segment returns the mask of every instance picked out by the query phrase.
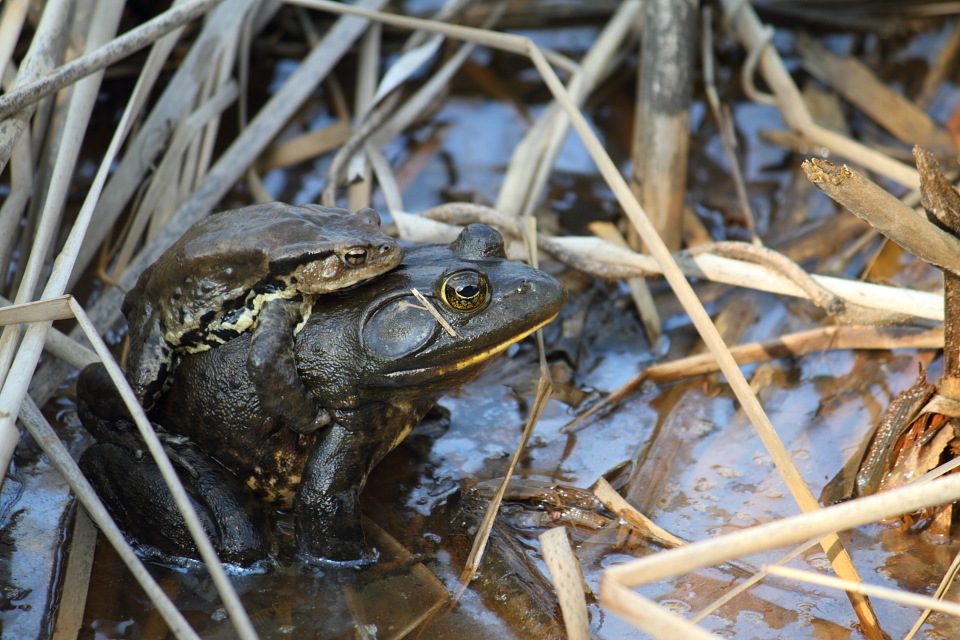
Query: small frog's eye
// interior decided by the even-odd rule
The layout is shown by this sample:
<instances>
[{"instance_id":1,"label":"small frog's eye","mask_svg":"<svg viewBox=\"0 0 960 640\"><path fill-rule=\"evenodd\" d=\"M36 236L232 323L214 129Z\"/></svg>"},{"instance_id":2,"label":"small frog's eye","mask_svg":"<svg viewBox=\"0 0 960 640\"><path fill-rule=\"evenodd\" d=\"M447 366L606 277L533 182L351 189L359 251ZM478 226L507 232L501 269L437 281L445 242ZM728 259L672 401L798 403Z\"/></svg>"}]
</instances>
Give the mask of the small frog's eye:
<instances>
[{"instance_id":1,"label":"small frog's eye","mask_svg":"<svg viewBox=\"0 0 960 640\"><path fill-rule=\"evenodd\" d=\"M441 291L442 300L447 306L455 310L464 312L476 310L487 302L490 296L489 285L486 276L474 271L462 271L450 275L443 284Z\"/></svg>"},{"instance_id":2,"label":"small frog's eye","mask_svg":"<svg viewBox=\"0 0 960 640\"><path fill-rule=\"evenodd\" d=\"M364 264L367 257L367 250L362 248L354 248L346 252L344 256L345 261L350 264L355 266Z\"/></svg>"}]
</instances>

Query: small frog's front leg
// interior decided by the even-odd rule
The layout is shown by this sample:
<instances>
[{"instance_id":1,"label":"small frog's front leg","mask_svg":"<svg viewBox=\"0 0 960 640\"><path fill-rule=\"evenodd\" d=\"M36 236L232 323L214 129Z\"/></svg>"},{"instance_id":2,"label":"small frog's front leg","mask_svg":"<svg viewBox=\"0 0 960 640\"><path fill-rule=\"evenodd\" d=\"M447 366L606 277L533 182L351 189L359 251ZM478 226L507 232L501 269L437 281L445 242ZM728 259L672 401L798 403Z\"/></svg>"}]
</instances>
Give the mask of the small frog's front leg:
<instances>
[{"instance_id":1,"label":"small frog's front leg","mask_svg":"<svg viewBox=\"0 0 960 640\"><path fill-rule=\"evenodd\" d=\"M361 432L351 432L338 424L333 424L328 431L316 442L304 469L303 477L294 500L294 510L296 517L296 536L299 551L308 557L342 561L371 559L371 554L366 543L362 527L359 497L382 443L378 440L365 437Z\"/></svg>"},{"instance_id":2,"label":"small frog's front leg","mask_svg":"<svg viewBox=\"0 0 960 640\"><path fill-rule=\"evenodd\" d=\"M159 317L154 313L149 313L146 318L135 326L130 326L130 350L127 357L125 373L137 399L146 410L150 410L164 390L164 384L172 369L172 348L164 336Z\"/></svg>"},{"instance_id":3,"label":"small frog's front leg","mask_svg":"<svg viewBox=\"0 0 960 640\"><path fill-rule=\"evenodd\" d=\"M294 329L301 319L298 301L284 299L274 299L264 303L252 334L247 361L248 371L256 389L259 401L266 413L275 416L284 424L297 433L310 434L330 422L330 417L326 410L317 407L313 398L304 385L298 373L294 353Z\"/></svg>"}]
</instances>

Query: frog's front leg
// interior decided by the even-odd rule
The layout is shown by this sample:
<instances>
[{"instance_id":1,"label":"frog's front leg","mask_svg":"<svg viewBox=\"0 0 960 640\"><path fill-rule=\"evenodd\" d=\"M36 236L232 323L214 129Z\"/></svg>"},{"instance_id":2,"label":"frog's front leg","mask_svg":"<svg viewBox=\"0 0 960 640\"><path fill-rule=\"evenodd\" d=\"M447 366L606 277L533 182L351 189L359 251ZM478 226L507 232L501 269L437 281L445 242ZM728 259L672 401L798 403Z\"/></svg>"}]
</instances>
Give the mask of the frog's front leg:
<instances>
[{"instance_id":1,"label":"frog's front leg","mask_svg":"<svg viewBox=\"0 0 960 640\"><path fill-rule=\"evenodd\" d=\"M304 469L303 477L294 500L294 511L296 515L296 534L299 551L309 557L343 561L371 559L371 554L366 543L362 527L359 497L382 442L356 431L352 432L337 424L333 424L328 431L316 442Z\"/></svg>"},{"instance_id":2,"label":"frog's front leg","mask_svg":"<svg viewBox=\"0 0 960 640\"><path fill-rule=\"evenodd\" d=\"M248 371L256 389L259 401L266 413L277 417L284 424L297 433L310 434L330 422L330 417L326 410L317 407L312 396L305 387L298 373L294 353L294 329L301 319L299 302L287 299L274 299L264 302L252 334L247 361Z\"/></svg>"}]
</instances>

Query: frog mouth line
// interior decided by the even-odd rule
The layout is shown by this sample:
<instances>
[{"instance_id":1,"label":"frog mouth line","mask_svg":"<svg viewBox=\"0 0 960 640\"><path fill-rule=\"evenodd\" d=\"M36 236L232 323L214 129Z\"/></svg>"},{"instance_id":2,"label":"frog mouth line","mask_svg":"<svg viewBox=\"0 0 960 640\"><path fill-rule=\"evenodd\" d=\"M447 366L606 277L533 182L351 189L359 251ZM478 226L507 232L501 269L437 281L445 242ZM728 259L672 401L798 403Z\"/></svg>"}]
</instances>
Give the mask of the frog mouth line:
<instances>
[{"instance_id":1,"label":"frog mouth line","mask_svg":"<svg viewBox=\"0 0 960 640\"><path fill-rule=\"evenodd\" d=\"M512 337L508 340L481 351L469 357L451 364L387 373L385 377L394 379L428 372L434 375L443 375L462 370L471 366L487 360L506 350L511 345L516 343L552 322L557 316L559 311L547 319L526 331Z\"/></svg>"}]
</instances>

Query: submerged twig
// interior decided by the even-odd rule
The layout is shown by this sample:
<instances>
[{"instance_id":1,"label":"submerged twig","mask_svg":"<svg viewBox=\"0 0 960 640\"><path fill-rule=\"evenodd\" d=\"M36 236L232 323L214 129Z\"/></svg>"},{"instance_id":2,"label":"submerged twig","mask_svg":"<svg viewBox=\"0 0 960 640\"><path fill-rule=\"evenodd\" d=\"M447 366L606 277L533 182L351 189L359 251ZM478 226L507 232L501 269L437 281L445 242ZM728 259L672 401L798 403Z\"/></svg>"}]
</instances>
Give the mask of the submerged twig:
<instances>
[{"instance_id":1,"label":"submerged twig","mask_svg":"<svg viewBox=\"0 0 960 640\"><path fill-rule=\"evenodd\" d=\"M721 104L715 82L712 19L711 6L704 6L702 12L702 24L701 33L703 80L708 103L717 125L719 135L729 166L730 172L740 204L744 222L752 238L758 242L753 214L750 204L739 159L736 150L737 144L732 115L726 105Z\"/></svg>"},{"instance_id":2,"label":"submerged twig","mask_svg":"<svg viewBox=\"0 0 960 640\"><path fill-rule=\"evenodd\" d=\"M839 579L808 571L773 565L763 567L769 574L798 580L817 585L839 589L879 597L903 604L932 609L960 617L960 604L946 601L922 595L909 593L902 590Z\"/></svg>"}]
</instances>

